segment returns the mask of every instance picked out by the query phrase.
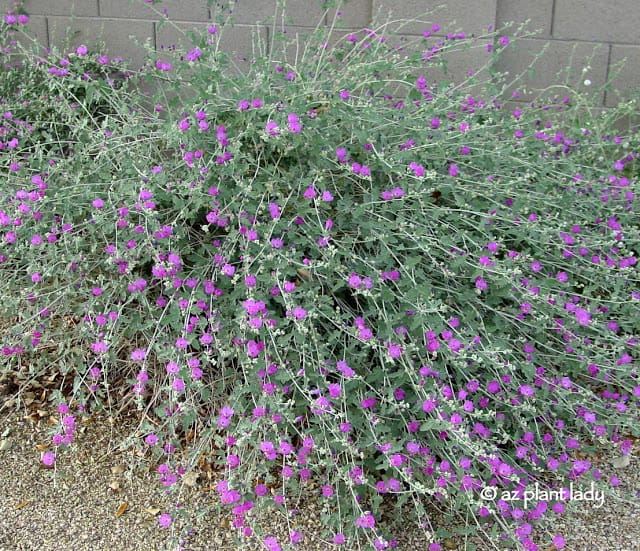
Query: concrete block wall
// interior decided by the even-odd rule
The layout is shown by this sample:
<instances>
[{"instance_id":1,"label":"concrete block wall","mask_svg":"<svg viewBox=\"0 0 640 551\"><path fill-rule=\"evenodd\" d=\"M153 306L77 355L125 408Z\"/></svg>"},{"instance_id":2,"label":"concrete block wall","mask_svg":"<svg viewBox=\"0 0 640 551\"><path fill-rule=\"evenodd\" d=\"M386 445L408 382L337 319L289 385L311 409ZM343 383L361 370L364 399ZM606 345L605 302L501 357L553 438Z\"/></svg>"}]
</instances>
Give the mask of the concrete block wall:
<instances>
[{"instance_id":1,"label":"concrete block wall","mask_svg":"<svg viewBox=\"0 0 640 551\"><path fill-rule=\"evenodd\" d=\"M511 22L539 34L510 45L498 69L511 75L527 73L538 52L546 47L546 54L533 66L534 78L524 81L518 88L521 100L527 100L541 89L567 83L579 87L589 80L594 88L610 80L611 88L596 97L601 106L613 106L627 93L640 89L640 0L452 0L340 0L337 7L324 8L326 0L286 0L286 14L282 17L282 0L165 0L152 6L144 0L22 0L23 7L30 15L32 33L43 46L64 46L68 30L75 33L65 47L71 48L83 43L89 46L100 39L104 41L107 55L124 57L135 68L143 63L145 53L139 44L149 40L149 46L158 51L180 41L182 35L177 30L206 26L216 22L220 17L231 16L236 27L225 35L223 47L241 59L251 56L251 31L258 24L257 31L272 46L276 32L285 32L290 36L312 30L317 25L329 25L335 18L347 32L374 26L376 21L392 21L386 29L397 32L400 40L420 37L423 30L438 22L441 29L435 35L444 36L450 32L464 31L468 35L480 35L488 28L501 28ZM452 76L459 79L486 62L482 47L462 54L453 64ZM15 0L0 0L0 9L4 14L15 5ZM176 27L163 23L163 10ZM401 20L417 18L420 23L402 24ZM618 70L624 59L627 67Z\"/></svg>"}]
</instances>

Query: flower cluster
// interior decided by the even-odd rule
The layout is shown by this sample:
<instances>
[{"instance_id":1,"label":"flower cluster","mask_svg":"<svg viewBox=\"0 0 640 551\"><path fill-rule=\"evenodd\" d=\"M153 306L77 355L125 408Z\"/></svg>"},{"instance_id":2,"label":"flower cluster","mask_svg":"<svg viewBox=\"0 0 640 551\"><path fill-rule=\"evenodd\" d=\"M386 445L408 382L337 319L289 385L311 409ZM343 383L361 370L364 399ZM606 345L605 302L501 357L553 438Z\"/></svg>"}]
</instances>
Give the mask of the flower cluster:
<instances>
[{"instance_id":1,"label":"flower cluster","mask_svg":"<svg viewBox=\"0 0 640 551\"><path fill-rule=\"evenodd\" d=\"M303 493L341 515L322 515L323 537L337 547L387 549L398 543L381 514L383 504L409 508L406 520L422 527L424 500L471 515L499 538L529 550L564 547L564 536L535 529L565 511L562 502L541 501L524 508L521 500L481 502L480 491L488 487L522 496L533 483L592 482L615 487L585 454L595 440L629 455L632 435L638 436L640 389L636 375L639 353L637 187L640 138L637 132L617 133L596 118L585 128L572 125L574 106L586 101L577 91L506 109L490 81L448 88L430 80L430 66L476 40L431 24L413 44L416 53L399 56L382 27L351 35L328 49L328 36L314 34L296 68L258 58L241 77L222 70L230 61L211 36L224 32L224 25L212 26L184 51L165 50L134 76L113 60L84 46L29 59L29 71L14 66L0 86L0 292L11 329L2 333L0 371L27 364L37 374L59 365L62 390L56 393L61 421L41 462L50 467L75 438L75 411L105 410L118 395L146 413L135 438L140 456L154 463L161 485L170 492L187 476L186 457L210 448L224 478L215 486L218 507L232 514L239 538L257 538L267 550L299 545L304 536L295 529L284 539L260 530L253 509L287 509ZM487 31L488 65L517 38ZM429 551L444 549L445 526L424 531ZM168 101L165 85L184 82L189 73L189 96ZM176 516L167 511L158 517L159 527L170 528ZM133 82L155 92L151 98L131 91ZM27 22L9 13L3 29Z\"/></svg>"}]
</instances>

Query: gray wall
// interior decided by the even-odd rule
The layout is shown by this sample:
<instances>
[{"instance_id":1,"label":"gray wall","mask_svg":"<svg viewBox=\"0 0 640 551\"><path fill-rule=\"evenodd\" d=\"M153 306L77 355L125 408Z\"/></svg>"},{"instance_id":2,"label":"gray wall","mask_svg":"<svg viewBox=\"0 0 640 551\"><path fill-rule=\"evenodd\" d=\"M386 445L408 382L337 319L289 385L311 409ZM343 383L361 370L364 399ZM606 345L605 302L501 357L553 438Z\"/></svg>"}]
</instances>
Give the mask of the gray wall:
<instances>
[{"instance_id":1,"label":"gray wall","mask_svg":"<svg viewBox=\"0 0 640 551\"><path fill-rule=\"evenodd\" d=\"M480 35L489 26L500 28L507 23L526 24L526 30L540 30L538 37L525 39L508 48L500 69L514 75L528 69L536 53L547 45L546 56L535 65L535 79L528 81L528 87L538 89L567 81L566 73L558 74L569 66L572 72L568 82L581 87L588 78L594 88L612 78L610 90L597 95L601 106L614 106L621 94L640 89L640 0L347 0L343 6L341 19L348 29L357 30L370 25L374 16L379 13L384 19L391 10L393 19L410 18L442 6L420 24L406 26L398 32L404 35L417 36L434 21L441 25L440 35L459 30ZM108 55L125 57L135 67L142 63L144 52L129 37L135 35L141 42L148 38L156 50L179 42L181 35L173 26L160 24L161 18L144 0L24 0L24 7L31 17L30 26L42 46L61 45L68 28L78 32L69 45L92 44L99 36L106 42ZM278 24L281 28L280 0L238 0L234 8L235 27L224 33L223 47L240 55L251 55L251 31L257 22L264 22L257 29L268 42L272 39L274 29L265 20L276 13ZM156 10L166 9L170 19L183 29L206 26L229 11L231 1L213 2L209 8L206 0L165 0L155 6ZM335 9L325 13L321 0L286 0L288 20L285 28L290 35L307 31L319 22L326 24L333 19ZM461 54L453 63L453 73L460 75L487 60L483 48ZM15 3L11 0L0 0L0 7L4 13ZM627 57L625 69L616 76L616 66ZM522 99L531 97L525 92Z\"/></svg>"}]
</instances>

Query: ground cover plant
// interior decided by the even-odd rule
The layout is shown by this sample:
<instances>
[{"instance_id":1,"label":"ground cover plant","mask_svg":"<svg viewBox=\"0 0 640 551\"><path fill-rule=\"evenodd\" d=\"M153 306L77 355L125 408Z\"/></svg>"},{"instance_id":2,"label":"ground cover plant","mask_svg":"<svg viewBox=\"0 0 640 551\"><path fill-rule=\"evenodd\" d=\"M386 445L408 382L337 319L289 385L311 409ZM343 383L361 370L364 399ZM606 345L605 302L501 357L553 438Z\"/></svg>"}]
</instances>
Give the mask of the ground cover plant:
<instances>
[{"instance_id":1,"label":"ground cover plant","mask_svg":"<svg viewBox=\"0 0 640 551\"><path fill-rule=\"evenodd\" d=\"M42 464L55 468L58 455L72 452L76 417L90 411L136 412L140 430L123 440L140 451L141 463L157 466L159 483L174 490L204 457L225 474L216 489L216 508L232 512L239 542L256 541L269 550L295 547L302 535L292 527L289 541L279 541L254 521L250 510L289 510L298 495L325 503L322 538L333 548L387 549L397 544L393 526L380 522L383 506L408 507L429 551L441 550L452 529L431 523L434 507L452 518L465 517L467 533L480 532L505 548L563 549L563 536L548 529L570 504L565 499L524 500L534 486L557 489L569 483L616 486L616 478L604 480L589 454L611 446L628 455L638 431L639 229L637 199L638 136L635 127L617 131L615 123L638 108L634 99L601 116L590 115L590 96L564 85L533 104L508 104L505 81L491 69L503 48L514 47L514 34L492 31L471 39L456 31L440 38L437 21L426 19L424 36L411 44L397 41L382 26L356 33L321 30L297 48L258 46L247 73L238 74L218 44L225 22L189 36L192 46L149 53L149 65L138 73L83 45L66 52L20 50L23 62L6 67L0 86L0 260L3 328L0 372L16 378L15 405L25 407L20 388L44 379L57 388L47 394L61 416ZM485 49L487 66L456 83L443 72L449 57L467 48ZM28 17L15 10L4 18L3 37L28 23ZM158 527L171 531L179 509L161 513ZM8 45L5 60L19 47Z\"/></svg>"}]
</instances>

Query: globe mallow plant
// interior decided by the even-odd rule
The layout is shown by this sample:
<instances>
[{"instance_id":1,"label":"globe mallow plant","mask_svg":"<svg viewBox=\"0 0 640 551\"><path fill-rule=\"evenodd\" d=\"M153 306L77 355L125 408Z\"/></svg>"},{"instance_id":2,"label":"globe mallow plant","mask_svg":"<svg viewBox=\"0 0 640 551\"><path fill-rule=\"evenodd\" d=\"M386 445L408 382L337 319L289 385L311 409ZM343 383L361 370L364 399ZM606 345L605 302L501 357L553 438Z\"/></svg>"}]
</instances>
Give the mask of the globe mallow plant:
<instances>
[{"instance_id":1,"label":"globe mallow plant","mask_svg":"<svg viewBox=\"0 0 640 551\"><path fill-rule=\"evenodd\" d=\"M425 20L425 32L412 43L399 43L385 25L351 34L334 25L311 34L295 64L287 62L286 43L248 61L247 71L238 73L218 42L228 26L222 19L200 33L189 33L191 46L152 52L145 68L137 72L89 47L39 54L22 49L23 63L9 68L2 89L0 139L0 286L3 298L2 371L36 379L53 374L59 388L49 393L61 420L41 461L49 466L73 447L76 417L87 412L137 412L139 429L126 440L157 472L159 484L174 490L205 456L223 472L212 498L217 511L231 514L239 543L256 541L269 550L296 547L303 536L294 525L286 541L262 529L257 511L289 511L299 496L323 503L321 538L334 548L386 549L398 546L398 534L410 523L423 533L426 550L438 551L456 530L434 522L433 510L467 521L460 533L474 533L520 549L563 549L564 535L553 532L553 519L570 508L565 499L524 501L528 490L595 483L608 488L620 482L601 473L589 454L603 448L627 455L638 432L639 228L637 198L637 129L615 130L614 123L638 107L631 99L601 117L585 116L592 99L565 84L532 103L510 103L504 80L492 68L503 49L517 46L516 33L492 32L470 39ZM446 73L446 60L467 47L485 50L486 66L455 82ZM407 511L402 527L383 521L381 511L389 505ZM181 510L161 514L158 526L171 530ZM8 32L28 22L9 13L2 26Z\"/></svg>"}]
</instances>

